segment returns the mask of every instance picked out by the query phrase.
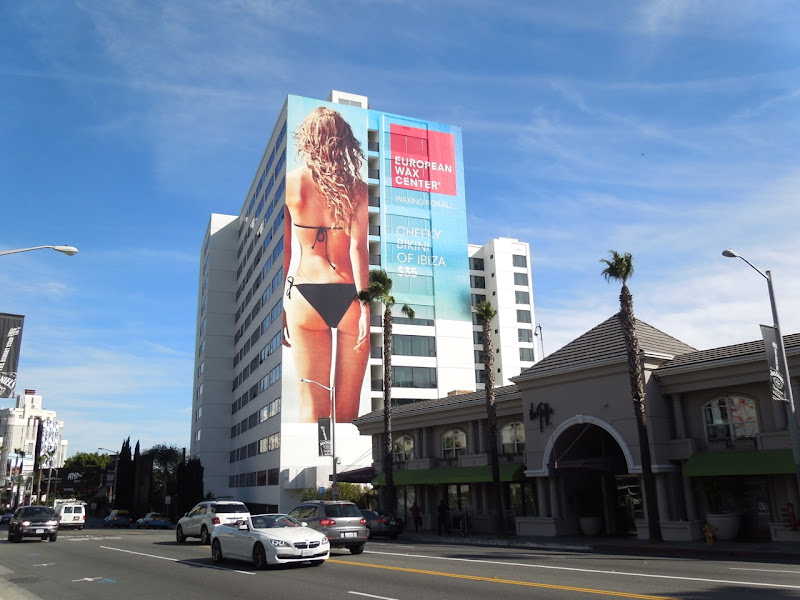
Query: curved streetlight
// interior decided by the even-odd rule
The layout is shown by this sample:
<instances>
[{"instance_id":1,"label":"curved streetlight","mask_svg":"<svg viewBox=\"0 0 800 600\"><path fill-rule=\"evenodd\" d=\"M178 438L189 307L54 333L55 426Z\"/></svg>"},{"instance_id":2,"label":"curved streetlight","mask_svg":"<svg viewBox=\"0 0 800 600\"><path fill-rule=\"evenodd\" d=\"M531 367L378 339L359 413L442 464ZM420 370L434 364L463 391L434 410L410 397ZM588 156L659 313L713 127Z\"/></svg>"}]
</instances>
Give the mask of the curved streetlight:
<instances>
[{"instance_id":1,"label":"curved streetlight","mask_svg":"<svg viewBox=\"0 0 800 600\"><path fill-rule=\"evenodd\" d=\"M330 393L331 401L331 449L333 466L332 477L332 498L334 501L338 500L339 494L337 478L337 463L335 441L335 428L336 424L335 407L335 386L328 387L320 383L303 377L300 381L302 382L316 385L326 390Z\"/></svg>"},{"instance_id":2,"label":"curved streetlight","mask_svg":"<svg viewBox=\"0 0 800 600\"><path fill-rule=\"evenodd\" d=\"M545 350L544 352L543 336L543 332L541 324L537 324L534 330L534 336L539 337L540 343L541 345L542 355L540 360L544 358Z\"/></svg>"},{"instance_id":3,"label":"curved streetlight","mask_svg":"<svg viewBox=\"0 0 800 600\"><path fill-rule=\"evenodd\" d=\"M117 478L119 459L119 453L115 451L105 448L98 447L98 450L103 450L116 457L115 462L114 474L113 478L112 487L112 495L111 508L116 508L116 488Z\"/></svg>"},{"instance_id":4,"label":"curved streetlight","mask_svg":"<svg viewBox=\"0 0 800 600\"><path fill-rule=\"evenodd\" d=\"M731 258L739 258L766 279L768 285L768 289L774 325L776 349L778 354L778 366L785 383L786 408L788 424L790 434L798 491L800 495L800 436L798 432L798 425L795 413L791 381L789 375L784 343L780 328L774 292L772 275L769 270L763 271L754 265L744 257L729 248L721 252L723 256Z\"/></svg>"},{"instance_id":5,"label":"curved streetlight","mask_svg":"<svg viewBox=\"0 0 800 600\"><path fill-rule=\"evenodd\" d=\"M25 248L8 250L0 251L0 256L10 254L42 249L52 249L68 256L72 256L78 253L78 249L73 246L59 245L43 245L45 246L40 246Z\"/></svg>"}]
</instances>

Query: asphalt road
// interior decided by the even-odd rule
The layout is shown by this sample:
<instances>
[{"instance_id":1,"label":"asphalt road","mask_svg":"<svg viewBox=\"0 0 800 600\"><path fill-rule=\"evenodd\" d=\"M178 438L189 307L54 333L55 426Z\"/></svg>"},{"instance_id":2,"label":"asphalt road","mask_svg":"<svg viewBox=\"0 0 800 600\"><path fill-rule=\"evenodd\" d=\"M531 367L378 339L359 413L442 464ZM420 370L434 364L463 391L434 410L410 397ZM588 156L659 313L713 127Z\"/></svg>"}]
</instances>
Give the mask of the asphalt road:
<instances>
[{"instance_id":1,"label":"asphalt road","mask_svg":"<svg viewBox=\"0 0 800 600\"><path fill-rule=\"evenodd\" d=\"M27 539L18 545L7 542L5 527L0 528L0 599L5 600L94 600L118 600L202 598L336 599L449 600L485 600L494 596L509 600L596 598L769 599L800 598L800 566L778 562L704 560L695 558L662 558L439 544L414 544L402 541L370 541L363 555L354 556L345 550L335 549L328 563L316 568L299 565L256 571L247 563L225 562L221 567L211 562L209 547L193 541L177 545L172 531L90 529L60 532L56 543Z\"/></svg>"}]
</instances>

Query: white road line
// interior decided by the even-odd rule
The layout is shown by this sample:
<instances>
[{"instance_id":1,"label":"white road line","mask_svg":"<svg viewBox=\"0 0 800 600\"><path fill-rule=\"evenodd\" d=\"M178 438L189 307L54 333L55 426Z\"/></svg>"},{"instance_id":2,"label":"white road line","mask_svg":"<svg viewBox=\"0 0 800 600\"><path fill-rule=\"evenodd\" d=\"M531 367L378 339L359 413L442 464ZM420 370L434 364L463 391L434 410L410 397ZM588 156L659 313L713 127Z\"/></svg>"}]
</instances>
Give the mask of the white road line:
<instances>
[{"instance_id":1,"label":"white road line","mask_svg":"<svg viewBox=\"0 0 800 600\"><path fill-rule=\"evenodd\" d=\"M350 594L368 597L377 599L382 600L398 600L398 599L387 597L380 596L369 594L353 591L349 591L348 593Z\"/></svg>"},{"instance_id":2,"label":"white road line","mask_svg":"<svg viewBox=\"0 0 800 600\"><path fill-rule=\"evenodd\" d=\"M727 584L739 586L762 587L785 589L795 589L800 590L800 585L779 584L733 580L702 578L619 571L614 571L547 565L531 564L489 560L445 557L425 555L414 555L406 553L378 552L370 550L365 552L372 554L419 558L427 560L437 560L474 563L480 563L551 570L633 577L710 583Z\"/></svg>"},{"instance_id":3,"label":"white road line","mask_svg":"<svg viewBox=\"0 0 800 600\"><path fill-rule=\"evenodd\" d=\"M734 567L730 567L731 570L752 571L774 573L779 573L800 574L800 570L791 570L769 569L760 569L750 568Z\"/></svg>"},{"instance_id":4,"label":"white road line","mask_svg":"<svg viewBox=\"0 0 800 600\"><path fill-rule=\"evenodd\" d=\"M250 571L244 571L200 563L195 560L183 559L161 556L128 550L104 546L100 546L101 548L135 555L180 563L189 563L195 566L232 572L248 575L255 575L255 573Z\"/></svg>"},{"instance_id":5,"label":"white road line","mask_svg":"<svg viewBox=\"0 0 800 600\"><path fill-rule=\"evenodd\" d=\"M38 567L51 566L55 564L56 563L41 563L39 564L35 564L31 566Z\"/></svg>"}]
</instances>

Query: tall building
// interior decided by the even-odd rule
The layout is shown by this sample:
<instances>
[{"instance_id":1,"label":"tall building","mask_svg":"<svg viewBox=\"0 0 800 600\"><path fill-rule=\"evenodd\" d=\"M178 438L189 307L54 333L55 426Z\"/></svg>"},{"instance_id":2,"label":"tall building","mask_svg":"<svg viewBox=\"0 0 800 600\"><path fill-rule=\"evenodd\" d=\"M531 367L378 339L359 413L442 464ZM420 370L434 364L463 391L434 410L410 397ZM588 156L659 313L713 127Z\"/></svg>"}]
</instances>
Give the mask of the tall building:
<instances>
[{"instance_id":1,"label":"tall building","mask_svg":"<svg viewBox=\"0 0 800 600\"><path fill-rule=\"evenodd\" d=\"M511 377L515 377L541 359L535 341L537 330L535 323L530 253L529 244L515 239L505 238L496 238L482 246L469 244L470 291L472 305L488 300L498 312L491 324L493 345L496 351L495 362L495 386L511 385ZM481 325L473 313L473 335L476 382L482 386L485 380L483 349L483 331Z\"/></svg>"},{"instance_id":2,"label":"tall building","mask_svg":"<svg viewBox=\"0 0 800 600\"><path fill-rule=\"evenodd\" d=\"M4 501L9 504L16 493L15 473L27 477L33 472L38 441L40 457L52 452L52 456L45 466L52 465L54 469L62 466L67 455L68 441L62 439L64 422L56 419L56 411L43 409L42 404L42 396L36 394L36 390L28 389L23 394L17 395L15 408L0 408L0 479L3 483Z\"/></svg>"},{"instance_id":3,"label":"tall building","mask_svg":"<svg viewBox=\"0 0 800 600\"><path fill-rule=\"evenodd\" d=\"M393 311L392 362L393 398L400 403L439 398L454 390L476 390L461 132L459 127L373 110L364 97L333 91L327 102L290 95L286 99L238 215L212 215L201 247L191 451L203 463L205 488L219 497L235 496L258 510L289 510L306 488L328 487L337 455L339 472L372 465L371 439L358 433L352 419L383 406L383 305L374 302L367 311L354 297L367 286L369 269L384 269L392 279ZM405 305L414 310L412 319L401 310Z\"/></svg>"}]
</instances>

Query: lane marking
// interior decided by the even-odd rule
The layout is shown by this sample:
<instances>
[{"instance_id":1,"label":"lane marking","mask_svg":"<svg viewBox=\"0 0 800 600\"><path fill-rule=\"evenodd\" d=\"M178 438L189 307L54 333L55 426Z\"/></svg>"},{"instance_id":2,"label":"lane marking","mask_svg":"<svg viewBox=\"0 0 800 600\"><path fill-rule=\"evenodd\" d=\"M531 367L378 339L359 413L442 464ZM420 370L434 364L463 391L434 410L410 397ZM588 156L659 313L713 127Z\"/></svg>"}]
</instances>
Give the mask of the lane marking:
<instances>
[{"instance_id":1,"label":"lane marking","mask_svg":"<svg viewBox=\"0 0 800 600\"><path fill-rule=\"evenodd\" d=\"M41 564L37 564L31 565L34 567L42 567L55 565L57 563L39 563Z\"/></svg>"},{"instance_id":2,"label":"lane marking","mask_svg":"<svg viewBox=\"0 0 800 600\"><path fill-rule=\"evenodd\" d=\"M684 576L661 575L657 574L580 568L551 565L546 565L477 559L444 557L423 555L413 555L406 553L396 553L367 551L367 553L372 554L419 558L427 560L440 560L475 563L483 563L491 565L498 565L533 568L547 570L567 571L584 573L671 580L728 584L740 586L747 586L789 589L800 589L800 585L783 584L704 578L699 578Z\"/></svg>"},{"instance_id":3,"label":"lane marking","mask_svg":"<svg viewBox=\"0 0 800 600\"><path fill-rule=\"evenodd\" d=\"M643 600L678 600L671 597L657 596L606 590L530 582L514 580L509 580L480 576L449 573L400 567L396 567L353 562L336 559L329 559L329 561L341 564L412 573L476 581L514 585L536 588L585 593Z\"/></svg>"},{"instance_id":4,"label":"lane marking","mask_svg":"<svg viewBox=\"0 0 800 600\"><path fill-rule=\"evenodd\" d=\"M123 549L104 546L100 546L101 548L114 551L163 560L178 563L190 564L194 566L231 572L248 575L255 575L256 572L233 569L202 563L197 560L187 559L180 559L139 552Z\"/></svg>"},{"instance_id":5,"label":"lane marking","mask_svg":"<svg viewBox=\"0 0 800 600\"><path fill-rule=\"evenodd\" d=\"M752 571L764 572L773 573L779 573L800 574L800 570L791 570L769 569L758 569L754 568L734 567L730 567L731 570Z\"/></svg>"},{"instance_id":6,"label":"lane marking","mask_svg":"<svg viewBox=\"0 0 800 600\"><path fill-rule=\"evenodd\" d=\"M357 595L382 600L398 600L398 599L387 597L380 596L354 591L348 591L349 594Z\"/></svg>"}]
</instances>

